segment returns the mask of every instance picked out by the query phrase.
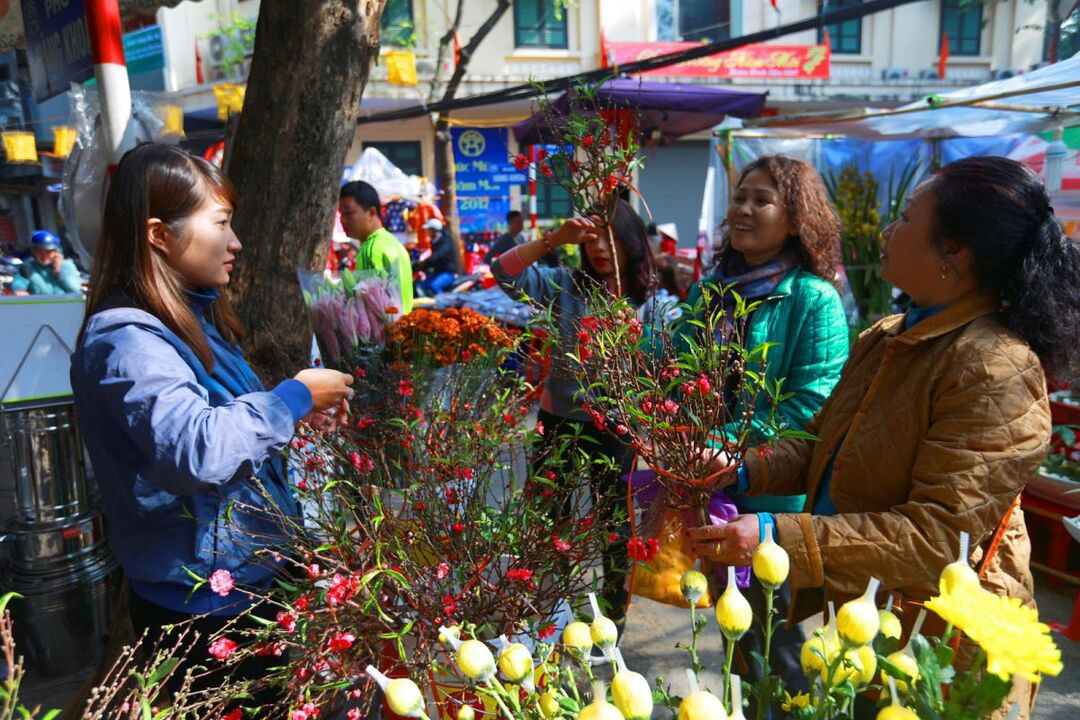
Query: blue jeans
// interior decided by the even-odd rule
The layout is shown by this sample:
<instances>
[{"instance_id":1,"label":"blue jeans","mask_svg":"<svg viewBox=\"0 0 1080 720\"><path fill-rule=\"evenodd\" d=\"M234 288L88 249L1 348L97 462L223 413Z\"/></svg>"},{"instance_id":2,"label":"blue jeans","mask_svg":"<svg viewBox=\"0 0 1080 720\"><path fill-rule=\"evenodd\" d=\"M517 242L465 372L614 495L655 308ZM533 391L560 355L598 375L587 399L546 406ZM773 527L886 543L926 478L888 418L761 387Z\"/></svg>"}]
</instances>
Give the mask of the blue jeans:
<instances>
[{"instance_id":1,"label":"blue jeans","mask_svg":"<svg viewBox=\"0 0 1080 720\"><path fill-rule=\"evenodd\" d=\"M443 292L453 285L456 275L449 272L443 272L419 282L417 285L426 297L433 296Z\"/></svg>"}]
</instances>

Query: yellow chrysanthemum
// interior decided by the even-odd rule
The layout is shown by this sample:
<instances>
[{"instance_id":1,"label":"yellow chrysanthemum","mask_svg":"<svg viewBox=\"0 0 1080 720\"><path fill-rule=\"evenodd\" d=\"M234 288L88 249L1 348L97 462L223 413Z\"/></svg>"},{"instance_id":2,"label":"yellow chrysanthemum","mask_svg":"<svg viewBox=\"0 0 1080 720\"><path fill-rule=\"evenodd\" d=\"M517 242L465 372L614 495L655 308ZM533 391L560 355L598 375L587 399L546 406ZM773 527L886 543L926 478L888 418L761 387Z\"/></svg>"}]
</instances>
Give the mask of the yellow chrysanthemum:
<instances>
[{"instance_id":1,"label":"yellow chrysanthemum","mask_svg":"<svg viewBox=\"0 0 1080 720\"><path fill-rule=\"evenodd\" d=\"M1057 676L1062 670L1061 653L1050 636L1048 626L1038 620L1037 610L1024 606L1019 599L996 595L977 586L959 586L949 593L933 598L926 603L927 608L961 630L986 652L988 671L1007 681L1015 674L1037 683L1041 674Z\"/></svg>"},{"instance_id":2,"label":"yellow chrysanthemum","mask_svg":"<svg viewBox=\"0 0 1080 720\"><path fill-rule=\"evenodd\" d=\"M811 703L811 696L807 693L800 692L794 696L785 691L785 698L780 708L786 712L791 712L797 709L810 707Z\"/></svg>"}]
</instances>

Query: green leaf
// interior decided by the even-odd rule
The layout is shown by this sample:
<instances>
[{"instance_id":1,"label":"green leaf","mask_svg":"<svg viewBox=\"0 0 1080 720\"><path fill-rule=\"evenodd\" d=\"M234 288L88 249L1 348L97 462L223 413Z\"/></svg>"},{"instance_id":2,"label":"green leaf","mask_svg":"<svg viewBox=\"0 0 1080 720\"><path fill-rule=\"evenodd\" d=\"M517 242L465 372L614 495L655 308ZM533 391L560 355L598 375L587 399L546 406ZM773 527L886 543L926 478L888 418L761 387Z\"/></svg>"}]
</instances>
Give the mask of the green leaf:
<instances>
[{"instance_id":1,"label":"green leaf","mask_svg":"<svg viewBox=\"0 0 1080 720\"><path fill-rule=\"evenodd\" d=\"M7 606L12 599L24 599L21 594L14 592L8 592L1 596L0 597L0 615L6 610Z\"/></svg>"},{"instance_id":2,"label":"green leaf","mask_svg":"<svg viewBox=\"0 0 1080 720\"><path fill-rule=\"evenodd\" d=\"M163 681L174 669L179 663L179 658L168 658L155 668L151 674L148 681L150 686L155 686Z\"/></svg>"}]
</instances>

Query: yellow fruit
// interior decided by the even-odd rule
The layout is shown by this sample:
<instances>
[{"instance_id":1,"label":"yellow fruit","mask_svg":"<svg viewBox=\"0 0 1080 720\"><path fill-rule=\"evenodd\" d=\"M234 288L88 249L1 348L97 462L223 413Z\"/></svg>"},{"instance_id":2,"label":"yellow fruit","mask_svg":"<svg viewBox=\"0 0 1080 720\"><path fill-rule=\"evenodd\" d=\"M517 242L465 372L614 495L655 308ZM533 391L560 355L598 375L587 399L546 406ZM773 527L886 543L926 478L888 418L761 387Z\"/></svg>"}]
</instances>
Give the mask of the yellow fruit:
<instances>
[{"instance_id":1,"label":"yellow fruit","mask_svg":"<svg viewBox=\"0 0 1080 720\"><path fill-rule=\"evenodd\" d=\"M470 705L463 705L458 711L457 716L457 720L475 720L475 712Z\"/></svg>"},{"instance_id":2,"label":"yellow fruit","mask_svg":"<svg viewBox=\"0 0 1080 720\"><path fill-rule=\"evenodd\" d=\"M708 588L708 582L706 576L698 570L689 570L682 575L680 582L680 589L684 598L689 604L694 605L704 596Z\"/></svg>"},{"instance_id":3,"label":"yellow fruit","mask_svg":"<svg viewBox=\"0 0 1080 720\"><path fill-rule=\"evenodd\" d=\"M728 720L728 715L721 700L710 692L699 690L684 698L680 704L677 716L678 720Z\"/></svg>"},{"instance_id":4,"label":"yellow fruit","mask_svg":"<svg viewBox=\"0 0 1080 720\"><path fill-rule=\"evenodd\" d=\"M458 649L456 656L457 664L465 675L473 681L483 681L489 679L495 672L495 662L492 652L485 644L477 640L465 640Z\"/></svg>"},{"instance_id":5,"label":"yellow fruit","mask_svg":"<svg viewBox=\"0 0 1080 720\"><path fill-rule=\"evenodd\" d=\"M384 691L390 709L396 714L403 717L418 717L420 712L423 708L423 697L419 687L411 680L406 678L390 679Z\"/></svg>"},{"instance_id":6,"label":"yellow fruit","mask_svg":"<svg viewBox=\"0 0 1080 720\"><path fill-rule=\"evenodd\" d=\"M583 656L589 654L592 649L592 639L591 630L589 626L582 622L572 622L565 627L562 637L563 644L571 651L575 651Z\"/></svg>"},{"instance_id":7,"label":"yellow fruit","mask_svg":"<svg viewBox=\"0 0 1080 720\"><path fill-rule=\"evenodd\" d=\"M498 656L498 668L510 683L520 683L525 680L532 677L534 666L534 660L528 648L522 644L517 643L507 646Z\"/></svg>"},{"instance_id":8,"label":"yellow fruit","mask_svg":"<svg viewBox=\"0 0 1080 720\"><path fill-rule=\"evenodd\" d=\"M766 525L766 536L765 541L759 544L753 555L752 566L754 574L765 587L777 587L783 584L788 577L790 564L788 555L784 549L773 541L773 525Z\"/></svg>"},{"instance_id":9,"label":"yellow fruit","mask_svg":"<svg viewBox=\"0 0 1080 720\"><path fill-rule=\"evenodd\" d=\"M738 640L749 628L753 619L752 609L749 603L739 590L735 578L735 566L729 566L727 587L716 603L715 614L719 627L726 637L732 640Z\"/></svg>"},{"instance_id":10,"label":"yellow fruit","mask_svg":"<svg viewBox=\"0 0 1080 720\"><path fill-rule=\"evenodd\" d=\"M545 718L554 718L559 708L558 699L554 692L548 691L540 695L539 702L541 711Z\"/></svg>"},{"instance_id":11,"label":"yellow fruit","mask_svg":"<svg viewBox=\"0 0 1080 720\"><path fill-rule=\"evenodd\" d=\"M892 705L884 708L878 713L876 720L919 720L918 715L913 711L900 705Z\"/></svg>"},{"instance_id":12,"label":"yellow fruit","mask_svg":"<svg viewBox=\"0 0 1080 720\"><path fill-rule=\"evenodd\" d=\"M613 702L626 720L647 720L652 716L653 707L652 690L647 680L641 674L623 669L617 673L611 683Z\"/></svg>"},{"instance_id":13,"label":"yellow fruit","mask_svg":"<svg viewBox=\"0 0 1080 720\"><path fill-rule=\"evenodd\" d=\"M913 681L917 680L920 676L918 665L916 660L910 655L902 651L897 651L887 656L887 660L903 672L911 677ZM908 686L906 682L896 678L895 683L898 691L906 694L908 691ZM883 684L887 684L889 676L882 672L881 677Z\"/></svg>"},{"instance_id":14,"label":"yellow fruit","mask_svg":"<svg viewBox=\"0 0 1080 720\"><path fill-rule=\"evenodd\" d=\"M880 632L883 636L899 640L902 633L902 629L900 621L894 614L886 610L882 609L879 613Z\"/></svg>"},{"instance_id":15,"label":"yellow fruit","mask_svg":"<svg viewBox=\"0 0 1080 720\"><path fill-rule=\"evenodd\" d=\"M866 591L862 596L843 605L837 614L837 621L836 626L839 637L850 646L854 647L869 644L878 633L880 621L874 598L880 581L872 577Z\"/></svg>"},{"instance_id":16,"label":"yellow fruit","mask_svg":"<svg viewBox=\"0 0 1080 720\"><path fill-rule=\"evenodd\" d=\"M952 594L965 586L980 587L980 582L977 574L966 562L958 560L946 566L939 577L939 589L942 595Z\"/></svg>"},{"instance_id":17,"label":"yellow fruit","mask_svg":"<svg viewBox=\"0 0 1080 720\"><path fill-rule=\"evenodd\" d=\"M603 650L612 647L617 643L618 637L618 629L614 622L605 616L599 615L593 621L590 627L590 634L593 644Z\"/></svg>"}]
</instances>

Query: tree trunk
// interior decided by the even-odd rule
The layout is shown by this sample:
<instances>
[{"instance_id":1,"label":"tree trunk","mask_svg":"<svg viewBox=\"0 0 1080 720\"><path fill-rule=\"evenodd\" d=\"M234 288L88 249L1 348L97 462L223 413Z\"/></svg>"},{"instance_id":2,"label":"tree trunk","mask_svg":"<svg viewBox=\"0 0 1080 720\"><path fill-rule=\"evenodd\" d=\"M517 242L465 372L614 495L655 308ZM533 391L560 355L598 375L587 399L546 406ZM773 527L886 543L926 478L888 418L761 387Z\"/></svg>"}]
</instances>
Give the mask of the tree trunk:
<instances>
[{"instance_id":1,"label":"tree trunk","mask_svg":"<svg viewBox=\"0 0 1080 720\"><path fill-rule=\"evenodd\" d=\"M361 98L377 48L383 3L376 0L316 0L305 2L263 2L257 22L254 53L245 99L227 169L241 197L232 223L245 246L229 288L247 334L243 345L248 358L266 381L274 382L310 365L311 331L296 277L297 268L322 271L332 235L332 226L345 157L354 136Z\"/></svg>"}]
</instances>

